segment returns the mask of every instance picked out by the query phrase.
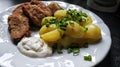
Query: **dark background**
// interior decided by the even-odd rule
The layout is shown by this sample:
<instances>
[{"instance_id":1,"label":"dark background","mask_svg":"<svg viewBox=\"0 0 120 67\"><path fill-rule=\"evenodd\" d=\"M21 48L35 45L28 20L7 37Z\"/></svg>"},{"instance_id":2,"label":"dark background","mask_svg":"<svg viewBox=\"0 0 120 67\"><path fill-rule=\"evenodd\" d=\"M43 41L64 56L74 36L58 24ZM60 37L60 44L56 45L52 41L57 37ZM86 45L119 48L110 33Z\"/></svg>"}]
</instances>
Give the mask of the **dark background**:
<instances>
[{"instance_id":1,"label":"dark background","mask_svg":"<svg viewBox=\"0 0 120 67\"><path fill-rule=\"evenodd\" d=\"M120 6L116 12L112 13L101 12L94 10L87 6L86 1L87 0L60 0L58 1L62 1L74 4L79 5L93 12L99 16L105 23L109 28L110 30L112 39L112 43L111 48L109 52L103 61L101 62L97 65L94 67L120 67ZM10 7L14 5L16 5L23 2L29 1L31 0L0 0L0 12L4 10L9 7Z\"/></svg>"}]
</instances>

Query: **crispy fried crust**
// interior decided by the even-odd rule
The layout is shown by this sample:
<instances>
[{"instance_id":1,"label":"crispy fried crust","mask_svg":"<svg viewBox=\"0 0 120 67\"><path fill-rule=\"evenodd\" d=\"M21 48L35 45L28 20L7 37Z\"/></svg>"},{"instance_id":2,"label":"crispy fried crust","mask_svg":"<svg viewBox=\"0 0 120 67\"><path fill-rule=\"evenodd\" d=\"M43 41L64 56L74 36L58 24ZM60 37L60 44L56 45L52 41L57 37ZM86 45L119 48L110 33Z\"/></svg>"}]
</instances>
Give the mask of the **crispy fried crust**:
<instances>
[{"instance_id":1,"label":"crispy fried crust","mask_svg":"<svg viewBox=\"0 0 120 67\"><path fill-rule=\"evenodd\" d=\"M22 37L26 36L30 36L29 25L29 20L24 14L22 9L24 4L22 4L16 8L12 13L13 14L9 16L8 19L8 25L9 27L8 28L10 32L11 38L14 42L18 42Z\"/></svg>"},{"instance_id":2,"label":"crispy fried crust","mask_svg":"<svg viewBox=\"0 0 120 67\"><path fill-rule=\"evenodd\" d=\"M15 8L15 11L14 9L12 13L8 18L8 28L10 32L11 38L16 45L22 38L26 36L30 36L30 26L29 26L31 23L39 27L41 26L41 22L44 17L48 16L52 16L56 10L58 10L62 8L56 3L52 3L47 6L43 3L40 1L36 0L32 0L31 2L22 3L22 4Z\"/></svg>"},{"instance_id":3,"label":"crispy fried crust","mask_svg":"<svg viewBox=\"0 0 120 67\"><path fill-rule=\"evenodd\" d=\"M25 13L31 20L36 26L41 26L41 22L43 18L47 16L51 16L52 14L51 15L51 10L43 3L41 1L33 0L29 3L26 3L23 7L23 9Z\"/></svg>"}]
</instances>

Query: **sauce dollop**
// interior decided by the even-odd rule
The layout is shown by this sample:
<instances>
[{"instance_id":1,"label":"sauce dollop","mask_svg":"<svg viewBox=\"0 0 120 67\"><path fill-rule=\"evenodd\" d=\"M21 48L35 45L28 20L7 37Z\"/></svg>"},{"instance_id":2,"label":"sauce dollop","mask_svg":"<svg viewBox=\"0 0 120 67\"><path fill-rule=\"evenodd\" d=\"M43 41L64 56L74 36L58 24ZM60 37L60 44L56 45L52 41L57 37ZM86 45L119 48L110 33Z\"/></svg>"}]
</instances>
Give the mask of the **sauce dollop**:
<instances>
[{"instance_id":1,"label":"sauce dollop","mask_svg":"<svg viewBox=\"0 0 120 67\"><path fill-rule=\"evenodd\" d=\"M52 48L47 45L41 38L37 37L24 37L18 44L17 46L20 52L23 54L27 56L34 57L46 57L51 55L52 53Z\"/></svg>"}]
</instances>

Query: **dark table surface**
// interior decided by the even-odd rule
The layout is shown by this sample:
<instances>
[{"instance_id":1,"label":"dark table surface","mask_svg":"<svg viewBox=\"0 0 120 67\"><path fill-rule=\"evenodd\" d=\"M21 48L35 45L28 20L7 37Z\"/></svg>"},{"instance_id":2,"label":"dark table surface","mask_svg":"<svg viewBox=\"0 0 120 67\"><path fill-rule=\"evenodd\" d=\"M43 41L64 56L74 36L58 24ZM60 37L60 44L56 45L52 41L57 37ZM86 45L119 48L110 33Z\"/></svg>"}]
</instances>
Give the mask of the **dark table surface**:
<instances>
[{"instance_id":1,"label":"dark table surface","mask_svg":"<svg viewBox=\"0 0 120 67\"><path fill-rule=\"evenodd\" d=\"M59 0L62 1L75 4L79 5L93 12L99 16L105 23L109 28L111 32L112 42L111 48L109 52L103 61L101 62L97 65L94 67L120 67L120 29L119 31L120 27L120 15L117 14L120 14L120 11L118 11L115 13L110 13L100 12L92 9L87 6L86 1L87 0ZM0 0L1 1L0 4L0 12L5 9L14 5L16 5L23 2L29 1L31 0Z\"/></svg>"}]
</instances>

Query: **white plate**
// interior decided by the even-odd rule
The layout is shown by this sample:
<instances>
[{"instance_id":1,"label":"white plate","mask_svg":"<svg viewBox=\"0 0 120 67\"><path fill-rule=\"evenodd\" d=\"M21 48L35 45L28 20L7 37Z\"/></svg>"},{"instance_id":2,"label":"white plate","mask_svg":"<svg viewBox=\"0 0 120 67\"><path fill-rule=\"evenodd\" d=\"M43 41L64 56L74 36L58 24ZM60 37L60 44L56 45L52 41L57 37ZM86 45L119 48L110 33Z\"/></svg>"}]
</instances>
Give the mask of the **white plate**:
<instances>
[{"instance_id":1,"label":"white plate","mask_svg":"<svg viewBox=\"0 0 120 67\"><path fill-rule=\"evenodd\" d=\"M80 50L80 54L78 56L74 56L70 54L68 54L65 50L64 53L59 55L60 54L55 54L52 56L45 58L31 58L21 54L18 50L17 48L12 42L9 35L7 21L8 16L10 15L12 11L16 6L11 7L7 9L0 13L0 66L5 67L89 67L93 66L97 64L104 59L104 58L107 54L110 48L111 44L111 39L110 32L108 28L100 18L95 14L90 11L83 8L79 6L63 2L57 1L56 1L59 5L65 9L76 9L81 10L85 12L91 16L93 20L93 23L99 26L102 32L102 38L101 42L97 43L98 44L91 45L87 48L81 48ZM88 54L92 55L92 61L85 61L83 56L85 55ZM42 1L46 4L50 3L51 2L53 1Z\"/></svg>"}]
</instances>

